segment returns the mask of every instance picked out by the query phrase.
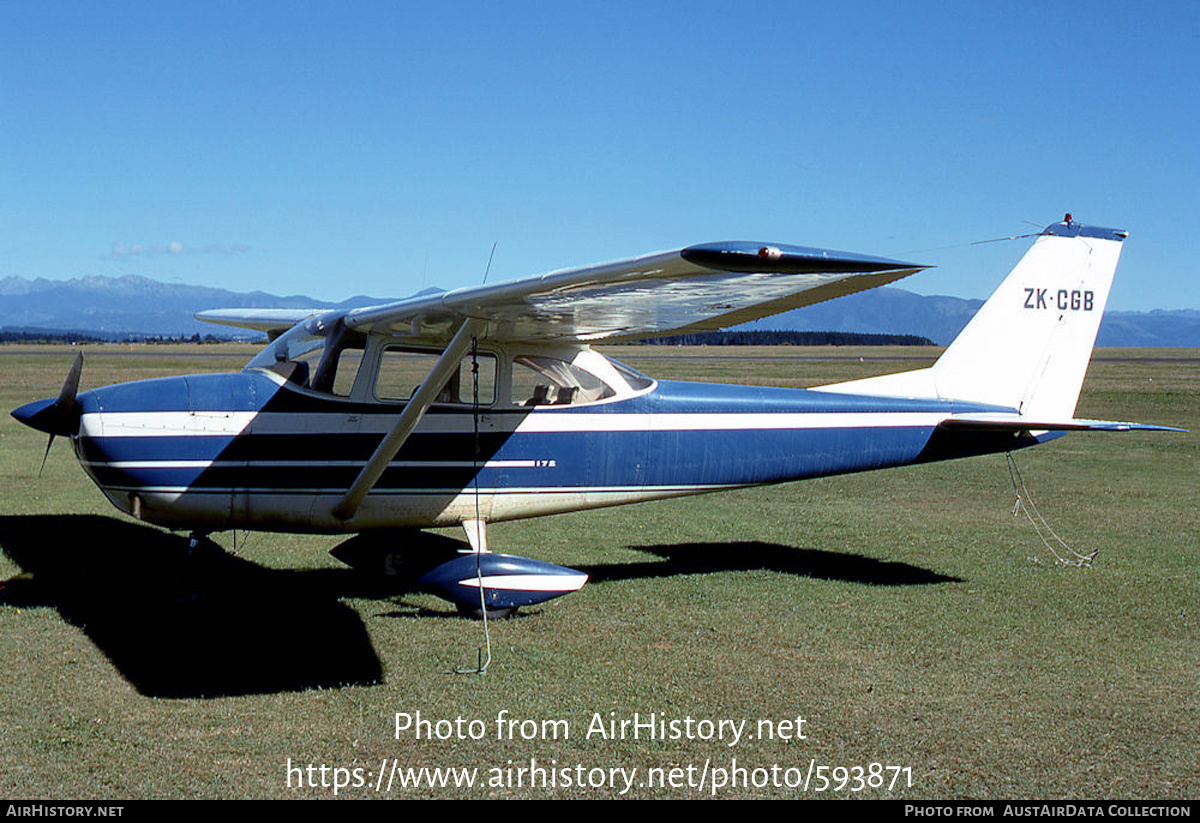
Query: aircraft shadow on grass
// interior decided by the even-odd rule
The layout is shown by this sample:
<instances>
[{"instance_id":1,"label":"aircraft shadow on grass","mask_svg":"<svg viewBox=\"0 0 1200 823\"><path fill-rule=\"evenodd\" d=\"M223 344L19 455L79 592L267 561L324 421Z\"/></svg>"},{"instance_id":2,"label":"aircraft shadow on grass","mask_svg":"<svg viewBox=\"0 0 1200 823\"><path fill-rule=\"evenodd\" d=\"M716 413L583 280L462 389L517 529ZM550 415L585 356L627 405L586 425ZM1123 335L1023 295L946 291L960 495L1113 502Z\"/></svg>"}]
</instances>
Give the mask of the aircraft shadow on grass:
<instances>
[{"instance_id":1,"label":"aircraft shadow on grass","mask_svg":"<svg viewBox=\"0 0 1200 823\"><path fill-rule=\"evenodd\" d=\"M415 543L394 535L352 537L331 552L352 569L273 570L226 553L209 551L188 559L188 539L142 525L94 515L0 516L0 549L26 572L0 584L0 604L22 607L55 607L64 619L83 630L138 691L149 696L176 698L215 697L383 683L382 667L359 613L339 600L344 597L389 598L419 590L411 581L420 568L399 568L400 577L384 577L389 551L415 547L417 556L441 557L464 544L436 534L413 535ZM840 553L755 542L632 546L663 560L583 566L593 582L664 578L705 573L765 569L785 574L874 585L919 585L962 581L913 566ZM419 609L379 616L447 617L453 614Z\"/></svg>"},{"instance_id":2,"label":"aircraft shadow on grass","mask_svg":"<svg viewBox=\"0 0 1200 823\"><path fill-rule=\"evenodd\" d=\"M858 555L814 549L804 549L778 544L749 541L730 543L693 543L662 545L630 546L626 548L655 555L665 560L586 567L580 569L589 573L591 582L611 581L732 571L768 570L796 576L873 585L920 585L963 582L960 578L944 575L904 563L884 561Z\"/></svg>"},{"instance_id":3,"label":"aircraft shadow on grass","mask_svg":"<svg viewBox=\"0 0 1200 823\"><path fill-rule=\"evenodd\" d=\"M0 548L27 573L4 582L0 603L25 607L52 606L69 622L83 630L140 693L160 697L213 697L382 683L382 667L359 615L337 597L352 593L354 571L282 571L265 568L232 555L212 552L188 562L188 539L148 527L101 516L0 516Z\"/></svg>"}]
</instances>

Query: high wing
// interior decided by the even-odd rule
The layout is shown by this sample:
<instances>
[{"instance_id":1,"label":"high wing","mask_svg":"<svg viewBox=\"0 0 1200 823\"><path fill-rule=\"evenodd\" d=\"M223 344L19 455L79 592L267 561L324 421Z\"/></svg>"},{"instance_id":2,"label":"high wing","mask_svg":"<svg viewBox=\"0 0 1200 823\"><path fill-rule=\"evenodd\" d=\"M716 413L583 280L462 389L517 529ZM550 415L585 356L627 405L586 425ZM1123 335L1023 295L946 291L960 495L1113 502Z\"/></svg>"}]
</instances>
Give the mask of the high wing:
<instances>
[{"instance_id":1,"label":"high wing","mask_svg":"<svg viewBox=\"0 0 1200 823\"><path fill-rule=\"evenodd\" d=\"M699 245L596 266L559 271L501 284L465 288L346 312L342 318L346 328L406 336L410 339L446 342L466 317L487 322L483 337L497 341L616 341L719 329L890 283L928 267L866 255L776 244L725 242ZM198 319L277 333L315 313L298 310L216 310L197 314Z\"/></svg>"},{"instance_id":2,"label":"high wing","mask_svg":"<svg viewBox=\"0 0 1200 823\"><path fill-rule=\"evenodd\" d=\"M194 317L208 322L253 330L267 332L272 339L303 320L326 311L325 309L216 309L198 313Z\"/></svg>"}]
</instances>

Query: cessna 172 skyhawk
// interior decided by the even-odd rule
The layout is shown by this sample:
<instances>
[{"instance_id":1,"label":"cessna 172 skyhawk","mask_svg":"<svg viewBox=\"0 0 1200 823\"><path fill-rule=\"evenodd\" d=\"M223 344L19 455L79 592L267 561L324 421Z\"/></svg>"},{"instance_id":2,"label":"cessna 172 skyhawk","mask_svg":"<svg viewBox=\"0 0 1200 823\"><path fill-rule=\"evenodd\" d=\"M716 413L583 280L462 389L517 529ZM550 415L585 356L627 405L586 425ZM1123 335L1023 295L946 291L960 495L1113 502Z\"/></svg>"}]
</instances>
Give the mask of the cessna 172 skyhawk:
<instances>
[{"instance_id":1,"label":"cessna 172 skyhawk","mask_svg":"<svg viewBox=\"0 0 1200 823\"><path fill-rule=\"evenodd\" d=\"M485 525L491 522L1018 449L1076 430L1162 429L1142 424L1073 419L1075 408L1126 232L1080 225L1069 218L1042 231L1031 249L932 368L802 390L654 380L598 353L591 343L717 329L892 282L926 267L894 260L786 245L718 243L347 311L217 310L197 315L203 319L267 332L271 342L240 373L174 377L114 385L77 393L81 360L77 359L58 398L32 402L12 412L19 421L51 434L71 437L84 469L116 507L144 521L193 532L193 541L226 529L336 533L463 526L473 551L438 565L421 579L462 608L512 609L577 590L587 575L545 562L487 552Z\"/></svg>"}]
</instances>

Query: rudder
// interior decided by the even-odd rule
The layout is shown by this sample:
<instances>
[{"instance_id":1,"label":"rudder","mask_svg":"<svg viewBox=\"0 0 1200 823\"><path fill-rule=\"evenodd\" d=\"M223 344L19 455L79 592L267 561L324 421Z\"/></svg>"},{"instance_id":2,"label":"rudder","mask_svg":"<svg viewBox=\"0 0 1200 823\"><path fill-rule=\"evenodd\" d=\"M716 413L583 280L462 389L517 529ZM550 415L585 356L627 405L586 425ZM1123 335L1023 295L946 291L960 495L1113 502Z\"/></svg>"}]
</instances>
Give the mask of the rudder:
<instances>
[{"instance_id":1,"label":"rudder","mask_svg":"<svg viewBox=\"0 0 1200 823\"><path fill-rule=\"evenodd\" d=\"M931 374L938 396L1015 408L1023 416L1038 418L1069 418L1074 414L1126 232L1082 225L1069 221L1048 226L1001 285L933 366Z\"/></svg>"}]
</instances>

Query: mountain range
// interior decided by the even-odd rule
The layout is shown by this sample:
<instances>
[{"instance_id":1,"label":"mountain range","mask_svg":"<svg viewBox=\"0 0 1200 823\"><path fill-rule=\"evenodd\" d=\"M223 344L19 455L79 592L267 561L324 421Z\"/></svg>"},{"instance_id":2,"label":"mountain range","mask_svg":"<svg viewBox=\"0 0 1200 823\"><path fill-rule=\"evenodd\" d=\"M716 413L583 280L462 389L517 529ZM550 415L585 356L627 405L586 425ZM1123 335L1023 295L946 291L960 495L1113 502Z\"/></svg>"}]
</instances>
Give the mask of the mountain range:
<instances>
[{"instance_id":1,"label":"mountain range","mask_svg":"<svg viewBox=\"0 0 1200 823\"><path fill-rule=\"evenodd\" d=\"M91 276L64 281L10 277L0 279L0 329L66 330L116 338L128 336L190 336L194 334L228 337L237 335L237 330L195 320L193 314L206 309L225 308L299 308L344 309L384 303L396 298L374 298L358 295L335 304L300 295L278 296L259 291L245 293L200 286L164 283L135 275L118 277Z\"/></svg>"},{"instance_id":2,"label":"mountain range","mask_svg":"<svg viewBox=\"0 0 1200 823\"><path fill-rule=\"evenodd\" d=\"M909 334L925 337L940 345L948 345L983 304L984 300L921 295L893 287L884 287L863 292L746 324L745 328L758 330L827 331ZM1102 320L1096 344L1103 347L1200 347L1200 309L1156 310L1148 312L1106 311Z\"/></svg>"},{"instance_id":3,"label":"mountain range","mask_svg":"<svg viewBox=\"0 0 1200 823\"><path fill-rule=\"evenodd\" d=\"M237 330L196 321L192 315L202 310L220 308L299 308L346 309L389 302L397 298L359 295L334 304L300 295L278 296L259 291L242 293L200 286L165 283L134 275L119 277L91 276L65 281L11 277L0 279L0 329L7 331L26 329L74 331L119 339L126 337L213 335L219 337L233 337ZM753 330L830 331L917 335L947 345L984 302L944 296L925 296L887 286L771 317L738 327ZM1200 347L1200 309L1141 312L1105 312L1097 342L1099 346Z\"/></svg>"}]
</instances>

